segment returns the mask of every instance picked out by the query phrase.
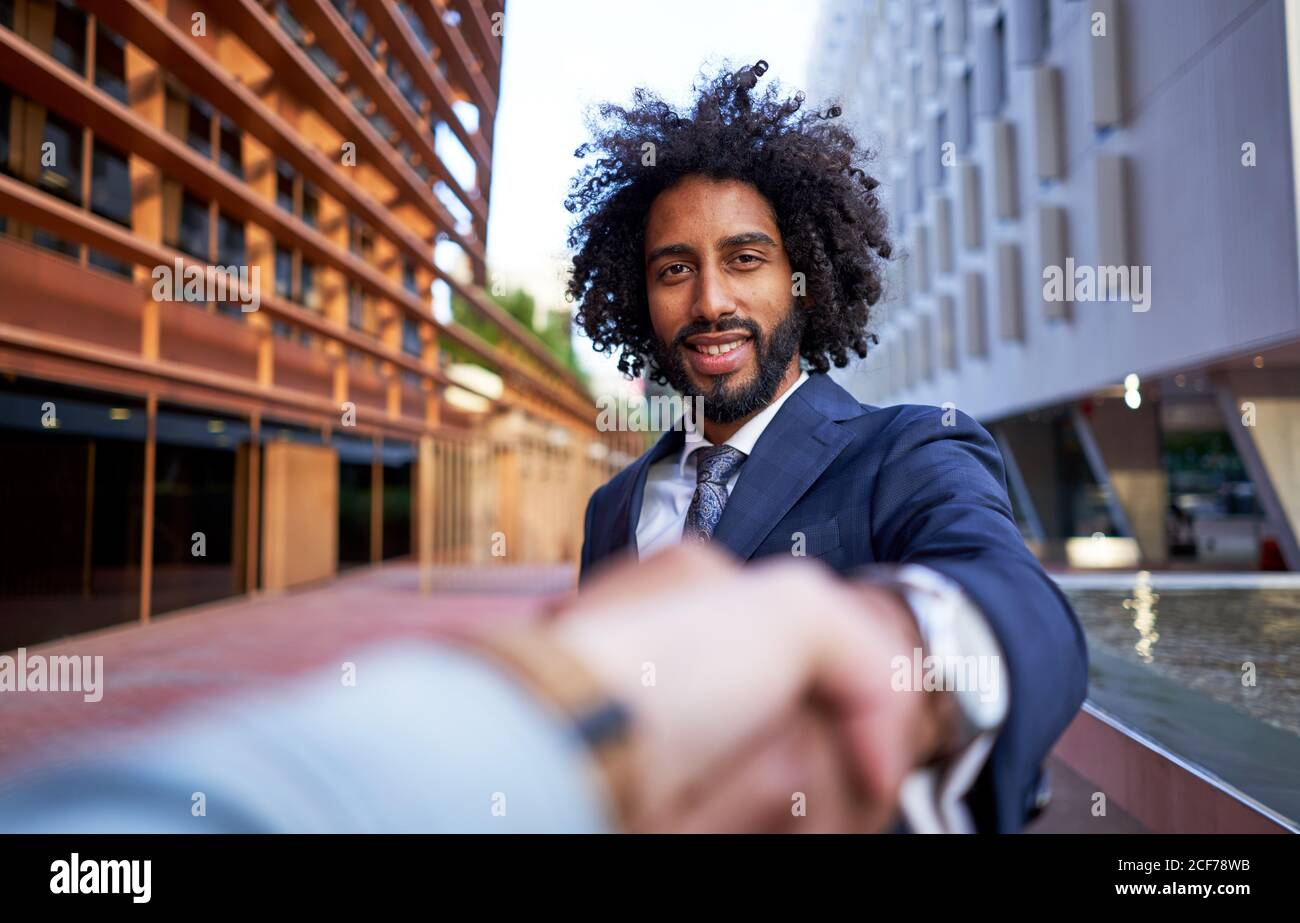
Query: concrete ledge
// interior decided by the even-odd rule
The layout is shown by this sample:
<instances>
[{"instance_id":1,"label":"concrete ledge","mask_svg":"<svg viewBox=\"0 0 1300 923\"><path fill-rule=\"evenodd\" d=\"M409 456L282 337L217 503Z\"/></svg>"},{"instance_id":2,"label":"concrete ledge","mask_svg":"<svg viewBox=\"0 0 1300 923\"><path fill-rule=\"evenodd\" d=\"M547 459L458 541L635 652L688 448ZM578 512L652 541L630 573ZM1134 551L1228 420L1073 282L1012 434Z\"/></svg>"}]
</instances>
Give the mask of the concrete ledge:
<instances>
[{"instance_id":1,"label":"concrete ledge","mask_svg":"<svg viewBox=\"0 0 1300 923\"><path fill-rule=\"evenodd\" d=\"M1153 833L1299 833L1298 827L1214 776L1176 756L1089 702L1063 735L1053 754L1083 778L1096 784L1098 790Z\"/></svg>"}]
</instances>

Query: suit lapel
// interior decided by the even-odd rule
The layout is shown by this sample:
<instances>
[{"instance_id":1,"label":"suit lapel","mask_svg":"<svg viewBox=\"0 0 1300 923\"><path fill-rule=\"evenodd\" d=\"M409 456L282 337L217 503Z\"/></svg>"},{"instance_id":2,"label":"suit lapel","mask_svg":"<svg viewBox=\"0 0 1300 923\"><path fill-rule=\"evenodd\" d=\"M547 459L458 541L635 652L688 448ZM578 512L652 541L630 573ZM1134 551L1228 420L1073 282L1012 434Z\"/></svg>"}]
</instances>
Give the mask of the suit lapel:
<instances>
[{"instance_id":1,"label":"suit lapel","mask_svg":"<svg viewBox=\"0 0 1300 923\"><path fill-rule=\"evenodd\" d=\"M674 429L664 433L654 447L635 462L636 469L630 481L630 487L621 498L611 532L611 546L608 552L613 553L628 547L635 556L637 552L636 533L643 501L645 483L650 467L656 462L681 450L684 443L684 431Z\"/></svg>"},{"instance_id":2,"label":"suit lapel","mask_svg":"<svg viewBox=\"0 0 1300 923\"><path fill-rule=\"evenodd\" d=\"M787 400L763 432L743 466L713 538L743 559L748 560L757 547L854 437L851 431L835 422L860 415L864 410L849 394L824 374L815 374Z\"/></svg>"}]
</instances>

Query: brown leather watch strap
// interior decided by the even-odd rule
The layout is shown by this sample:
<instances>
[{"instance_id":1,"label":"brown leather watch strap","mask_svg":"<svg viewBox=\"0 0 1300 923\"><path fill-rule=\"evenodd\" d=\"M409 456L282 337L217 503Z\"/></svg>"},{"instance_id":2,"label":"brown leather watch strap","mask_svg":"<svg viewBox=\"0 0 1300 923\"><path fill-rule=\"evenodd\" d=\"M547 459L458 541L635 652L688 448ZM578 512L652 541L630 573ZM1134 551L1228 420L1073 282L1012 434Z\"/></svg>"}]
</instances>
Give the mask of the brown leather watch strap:
<instances>
[{"instance_id":1,"label":"brown leather watch strap","mask_svg":"<svg viewBox=\"0 0 1300 923\"><path fill-rule=\"evenodd\" d=\"M588 747L606 782L619 829L628 830L636 813L636 767L630 714L625 707L610 696L593 674L574 654L555 642L545 628L528 626L467 635L460 638L507 667L527 685L562 712Z\"/></svg>"}]
</instances>

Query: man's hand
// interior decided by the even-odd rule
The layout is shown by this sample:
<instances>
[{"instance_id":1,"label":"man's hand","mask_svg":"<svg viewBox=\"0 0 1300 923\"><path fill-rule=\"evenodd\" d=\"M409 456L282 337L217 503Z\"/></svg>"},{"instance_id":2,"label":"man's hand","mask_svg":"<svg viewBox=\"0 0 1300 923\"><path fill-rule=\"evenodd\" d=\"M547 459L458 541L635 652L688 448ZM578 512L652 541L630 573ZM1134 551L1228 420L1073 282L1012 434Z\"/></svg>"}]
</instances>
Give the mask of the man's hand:
<instances>
[{"instance_id":1,"label":"man's hand","mask_svg":"<svg viewBox=\"0 0 1300 923\"><path fill-rule=\"evenodd\" d=\"M568 604L551 627L556 641L580 659L634 715L639 771L637 830L664 830L858 832L886 829L894 815L900 786L908 771L929 759L940 741L943 718L936 705L942 694L895 691L891 686L894 656L912 657L920 637L902 600L886 590L846 583L814 561L765 562L744 569L714 548L698 546L673 548L638 564L611 568ZM802 792L806 817L797 810Z\"/></svg>"}]
</instances>

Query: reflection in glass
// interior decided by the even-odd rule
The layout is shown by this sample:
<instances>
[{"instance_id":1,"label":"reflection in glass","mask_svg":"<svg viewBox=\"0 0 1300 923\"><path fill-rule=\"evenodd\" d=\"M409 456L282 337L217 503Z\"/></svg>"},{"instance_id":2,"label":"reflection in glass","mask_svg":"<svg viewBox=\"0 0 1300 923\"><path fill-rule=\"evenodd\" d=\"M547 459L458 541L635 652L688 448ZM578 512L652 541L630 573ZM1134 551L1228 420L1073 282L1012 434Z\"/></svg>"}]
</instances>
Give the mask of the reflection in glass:
<instances>
[{"instance_id":1,"label":"reflection in glass","mask_svg":"<svg viewBox=\"0 0 1300 923\"><path fill-rule=\"evenodd\" d=\"M0 458L4 458L4 477L0 479L0 503L7 525L0 533L0 652L139 619L141 526L146 415L142 404L134 398L68 388L44 382L7 376L0 378Z\"/></svg>"},{"instance_id":2,"label":"reflection in glass","mask_svg":"<svg viewBox=\"0 0 1300 923\"><path fill-rule=\"evenodd\" d=\"M154 527L153 612L161 613L242 593L244 571L234 565L241 559L246 536L243 517L246 488L238 476L238 452L248 452L249 430L244 421L161 408L157 415L157 446L155 464L155 522Z\"/></svg>"},{"instance_id":3,"label":"reflection in glass","mask_svg":"<svg viewBox=\"0 0 1300 923\"><path fill-rule=\"evenodd\" d=\"M340 570L357 565L371 563L371 516L374 445L370 440L336 435L332 443L339 455L339 516L338 549Z\"/></svg>"}]
</instances>

